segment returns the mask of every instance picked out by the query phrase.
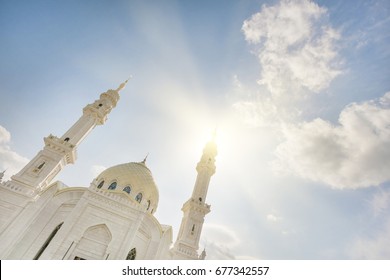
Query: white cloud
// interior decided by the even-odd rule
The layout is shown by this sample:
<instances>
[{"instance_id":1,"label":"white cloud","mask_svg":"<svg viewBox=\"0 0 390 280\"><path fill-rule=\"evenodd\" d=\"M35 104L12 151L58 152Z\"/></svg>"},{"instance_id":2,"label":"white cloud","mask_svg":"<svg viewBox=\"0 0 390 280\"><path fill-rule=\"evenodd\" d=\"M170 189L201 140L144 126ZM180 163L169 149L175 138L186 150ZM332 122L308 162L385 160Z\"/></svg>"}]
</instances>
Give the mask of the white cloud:
<instances>
[{"instance_id":1,"label":"white cloud","mask_svg":"<svg viewBox=\"0 0 390 280\"><path fill-rule=\"evenodd\" d=\"M3 181L8 180L10 176L18 172L23 166L27 164L29 160L26 158L11 150L9 143L11 139L11 135L10 132L0 125L0 172L6 169L7 170L3 179Z\"/></svg>"},{"instance_id":2,"label":"white cloud","mask_svg":"<svg viewBox=\"0 0 390 280\"><path fill-rule=\"evenodd\" d=\"M263 5L260 12L254 14L251 18L244 21L242 28L246 41L252 45L261 67L260 78L258 82L261 91L248 90L235 76L233 82L238 100L235 101L233 106L246 124L257 127L262 126L278 126L282 123L294 121L301 117L304 101L312 94L321 92L327 88L334 79L342 73L342 59L338 53L338 43L341 36L339 32L328 24L327 9L309 0L283 0L273 6Z\"/></svg>"},{"instance_id":3,"label":"white cloud","mask_svg":"<svg viewBox=\"0 0 390 280\"><path fill-rule=\"evenodd\" d=\"M242 243L234 231L223 225L206 223L208 224L204 224L202 231L202 236L206 237L202 239L202 243L206 250L207 255L207 259L235 259L236 257L232 252L232 250Z\"/></svg>"},{"instance_id":4,"label":"white cloud","mask_svg":"<svg viewBox=\"0 0 390 280\"><path fill-rule=\"evenodd\" d=\"M10 141L11 137L10 133L4 128L5 127L0 126L0 144L6 144Z\"/></svg>"},{"instance_id":5,"label":"white cloud","mask_svg":"<svg viewBox=\"0 0 390 280\"><path fill-rule=\"evenodd\" d=\"M279 4L272 6L263 5L261 11L255 14L248 20L244 21L242 29L248 42L256 46L256 53L262 68L259 84L265 84L274 97L279 97L287 95L299 97L308 92L318 92L328 87L331 81L341 73L340 66L337 61L338 57L336 43L340 36L339 32L327 25L326 20L327 10L308 0L282 0Z\"/></svg>"},{"instance_id":6,"label":"white cloud","mask_svg":"<svg viewBox=\"0 0 390 280\"><path fill-rule=\"evenodd\" d=\"M276 107L270 99L264 99L266 100L256 102L252 101L239 101L233 104L233 107L237 112L244 123L250 126L256 127L263 126L272 126L279 121L279 116L278 111Z\"/></svg>"},{"instance_id":7,"label":"white cloud","mask_svg":"<svg viewBox=\"0 0 390 280\"><path fill-rule=\"evenodd\" d=\"M237 259L247 260L250 259L259 259L259 256L244 255L237 252L242 251L242 246L243 242L235 230L224 225L218 224L206 223L203 227L202 232L202 236L201 241L200 250L206 249L206 259L214 260Z\"/></svg>"},{"instance_id":8,"label":"white cloud","mask_svg":"<svg viewBox=\"0 0 390 280\"><path fill-rule=\"evenodd\" d=\"M223 246L235 247L241 243L241 241L235 232L236 231L234 231L223 225L206 223L203 227L203 232L205 237L206 235L208 239L208 241L211 241L216 244Z\"/></svg>"},{"instance_id":9,"label":"white cloud","mask_svg":"<svg viewBox=\"0 0 390 280\"><path fill-rule=\"evenodd\" d=\"M295 120L302 112L296 108L291 108L290 104L288 100L276 99L266 92L257 92L248 88L239 80L237 76L234 76L232 82L234 95L235 99L232 106L239 117L246 125L253 127L279 127L282 122Z\"/></svg>"},{"instance_id":10,"label":"white cloud","mask_svg":"<svg viewBox=\"0 0 390 280\"><path fill-rule=\"evenodd\" d=\"M310 122L306 122L295 125L287 125L284 129L285 141L278 146L276 153L278 159L274 163L274 170L293 173L301 177L325 183L337 188L354 188L374 186L390 180L389 168L390 164L390 92L385 94L382 98L361 103L352 103L343 110L339 117L339 125L334 125L322 119L318 118Z\"/></svg>"}]
</instances>

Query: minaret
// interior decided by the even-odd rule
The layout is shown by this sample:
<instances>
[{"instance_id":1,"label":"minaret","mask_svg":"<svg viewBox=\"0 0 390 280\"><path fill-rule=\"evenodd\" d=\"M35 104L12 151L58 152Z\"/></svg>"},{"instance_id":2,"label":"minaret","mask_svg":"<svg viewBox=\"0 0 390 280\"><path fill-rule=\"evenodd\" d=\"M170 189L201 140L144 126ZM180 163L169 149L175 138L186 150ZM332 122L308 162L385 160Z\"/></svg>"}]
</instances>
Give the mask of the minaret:
<instances>
[{"instance_id":1,"label":"minaret","mask_svg":"<svg viewBox=\"0 0 390 280\"><path fill-rule=\"evenodd\" d=\"M182 208L183 216L178 236L173 249L174 259L199 259L198 253L197 251L199 247L199 242L205 215L210 212L210 205L205 203L208 189L211 177L215 172L216 169L215 164L215 158L217 154L217 148L214 140L215 134L213 138L210 142L208 142L203 150L203 154L196 168L198 173L191 198L186 202L184 204ZM205 253L201 255L204 257Z\"/></svg>"},{"instance_id":2,"label":"minaret","mask_svg":"<svg viewBox=\"0 0 390 280\"><path fill-rule=\"evenodd\" d=\"M45 147L18 173L10 178L12 179L4 184L8 189L16 190L20 194L30 197L34 197L47 187L55 176L68 164L75 162L77 155L77 148L80 143L89 133L95 126L104 124L107 118L107 116L116 105L120 97L118 92L123 89L128 81L128 79L115 90L109 90L101 94L99 99L92 103L84 107L82 115L76 123L61 137L57 137L50 134L49 136L44 138Z\"/></svg>"}]
</instances>

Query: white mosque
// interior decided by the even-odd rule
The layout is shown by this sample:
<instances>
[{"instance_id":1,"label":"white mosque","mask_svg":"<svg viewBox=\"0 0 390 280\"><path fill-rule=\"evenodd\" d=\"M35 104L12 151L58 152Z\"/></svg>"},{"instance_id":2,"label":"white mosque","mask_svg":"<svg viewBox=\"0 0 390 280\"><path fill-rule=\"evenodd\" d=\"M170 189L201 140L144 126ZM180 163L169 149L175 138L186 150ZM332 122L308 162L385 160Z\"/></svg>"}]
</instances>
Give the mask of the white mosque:
<instances>
[{"instance_id":1,"label":"white mosque","mask_svg":"<svg viewBox=\"0 0 390 280\"><path fill-rule=\"evenodd\" d=\"M99 99L85 107L82 115L76 123L61 137L50 135L44 138L45 146L23 169L8 181L2 182L4 172L0 174L0 259L67 260L82 260L187 259L205 259L205 251L199 254L199 242L205 215L210 212L210 205L205 203L210 179L215 172L215 159L217 152L214 140L207 143L196 169L198 173L192 195L182 206L183 216L176 243L172 242L172 226L162 224L154 217L159 201L159 192L152 175L145 161L120 164L106 169L92 181L88 188L78 187L69 187L59 181L52 182L56 175L68 164L76 161L78 146L95 126L104 124L110 111L115 107L120 97L119 92L126 86L127 80L115 90L110 90L101 94Z\"/></svg>"}]
</instances>

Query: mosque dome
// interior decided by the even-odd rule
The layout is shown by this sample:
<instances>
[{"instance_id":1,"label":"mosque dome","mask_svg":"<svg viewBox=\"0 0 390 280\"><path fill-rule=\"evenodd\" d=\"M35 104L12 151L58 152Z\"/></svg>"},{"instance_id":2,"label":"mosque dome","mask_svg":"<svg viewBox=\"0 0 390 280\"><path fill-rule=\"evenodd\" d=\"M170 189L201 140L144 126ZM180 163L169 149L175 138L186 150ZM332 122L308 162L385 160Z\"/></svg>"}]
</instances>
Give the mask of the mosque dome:
<instances>
[{"instance_id":1,"label":"mosque dome","mask_svg":"<svg viewBox=\"0 0 390 280\"><path fill-rule=\"evenodd\" d=\"M141 162L134 162L121 164L108 168L101 173L96 179L97 189L105 189L111 191L124 191L137 202L147 206L147 211L153 214L156 210L158 205L159 195L158 189L155 183L151 172L145 164L145 161Z\"/></svg>"}]
</instances>

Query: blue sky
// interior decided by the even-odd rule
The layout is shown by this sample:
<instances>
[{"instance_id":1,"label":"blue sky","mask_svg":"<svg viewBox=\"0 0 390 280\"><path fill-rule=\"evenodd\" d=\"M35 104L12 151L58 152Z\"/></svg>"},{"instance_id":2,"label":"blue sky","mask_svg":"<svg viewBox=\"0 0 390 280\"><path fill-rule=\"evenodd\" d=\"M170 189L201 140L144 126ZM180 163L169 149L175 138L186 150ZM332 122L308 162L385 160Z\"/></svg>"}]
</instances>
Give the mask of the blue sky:
<instances>
[{"instance_id":1,"label":"blue sky","mask_svg":"<svg viewBox=\"0 0 390 280\"><path fill-rule=\"evenodd\" d=\"M217 170L211 181L207 202L212 205L212 212L207 216L201 241L211 259L237 258L276 259L390 259L390 104L390 37L390 6L388 1L308 1L304 0L274 1L0 1L0 169L7 169L5 180L15 173L43 147L42 138L50 133L60 136L78 119L84 106L98 98L99 94L133 76L105 125L95 129L79 147L77 163L68 167L56 178L71 186L86 186L105 168L125 162L140 161L149 153L148 162L160 191L160 201L156 216L161 223L173 225L176 238L181 218L181 205L191 194L196 175L195 167L214 128L218 127L217 143L218 147Z\"/></svg>"}]
</instances>

